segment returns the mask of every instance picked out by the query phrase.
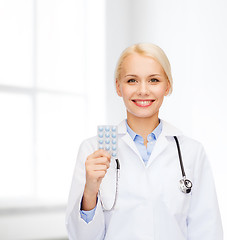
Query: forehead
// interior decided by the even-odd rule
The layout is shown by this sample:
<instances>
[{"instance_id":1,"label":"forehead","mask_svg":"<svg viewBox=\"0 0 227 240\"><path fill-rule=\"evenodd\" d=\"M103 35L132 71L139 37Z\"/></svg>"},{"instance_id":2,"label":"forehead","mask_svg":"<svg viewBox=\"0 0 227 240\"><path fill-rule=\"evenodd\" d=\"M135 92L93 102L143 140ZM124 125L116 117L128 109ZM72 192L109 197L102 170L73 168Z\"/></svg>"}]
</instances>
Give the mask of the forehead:
<instances>
[{"instance_id":1,"label":"forehead","mask_svg":"<svg viewBox=\"0 0 227 240\"><path fill-rule=\"evenodd\" d=\"M132 73L135 74L152 74L156 73L160 74L164 74L164 71L160 63L153 58L148 56L144 56L137 53L132 53L125 58L122 63L121 70L122 74Z\"/></svg>"}]
</instances>

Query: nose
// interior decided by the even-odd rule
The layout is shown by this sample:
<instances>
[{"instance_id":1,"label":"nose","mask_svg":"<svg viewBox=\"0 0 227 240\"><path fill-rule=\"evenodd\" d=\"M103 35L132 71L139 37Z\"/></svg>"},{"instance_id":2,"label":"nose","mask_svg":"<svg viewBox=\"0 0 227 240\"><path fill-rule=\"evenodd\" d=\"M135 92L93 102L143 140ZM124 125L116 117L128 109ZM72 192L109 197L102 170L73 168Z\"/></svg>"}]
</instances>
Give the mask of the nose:
<instances>
[{"instance_id":1,"label":"nose","mask_svg":"<svg viewBox=\"0 0 227 240\"><path fill-rule=\"evenodd\" d=\"M145 82L140 82L140 84L138 86L137 94L142 96L145 95L149 95L149 87L147 83Z\"/></svg>"}]
</instances>

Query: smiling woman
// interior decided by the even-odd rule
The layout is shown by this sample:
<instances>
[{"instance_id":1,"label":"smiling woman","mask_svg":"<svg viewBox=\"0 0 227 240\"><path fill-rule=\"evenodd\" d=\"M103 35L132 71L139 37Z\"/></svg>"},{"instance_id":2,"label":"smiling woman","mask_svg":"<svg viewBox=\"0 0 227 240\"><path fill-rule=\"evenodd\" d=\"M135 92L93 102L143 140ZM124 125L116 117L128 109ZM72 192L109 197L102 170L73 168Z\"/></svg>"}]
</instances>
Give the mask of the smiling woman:
<instances>
[{"instance_id":1,"label":"smiling woman","mask_svg":"<svg viewBox=\"0 0 227 240\"><path fill-rule=\"evenodd\" d=\"M66 224L70 240L90 239L103 240L135 239L140 240L156 239L161 240L171 239L184 240L223 240L222 227L212 174L203 146L198 142L184 135L176 128L159 118L159 111L164 99L172 90L172 80L170 64L164 52L159 47L150 44L136 44L126 49L121 56L116 69L116 92L123 99L127 114L127 118L118 125L118 158L114 159L108 152L102 149L97 150L97 140L96 136L83 141L80 147L70 193L66 219ZM115 206L108 210L104 209L104 205ZM112 188L116 181L116 189ZM120 179L118 172L120 168Z\"/></svg>"},{"instance_id":2,"label":"smiling woman","mask_svg":"<svg viewBox=\"0 0 227 240\"><path fill-rule=\"evenodd\" d=\"M122 65L124 62L125 58L132 54L136 53L140 56L147 57L154 60L161 65L158 70L164 71L164 73L168 79L168 80L170 84L169 94L171 94L172 90L172 77L170 64L168 59L162 49L155 45L148 44L142 43L144 44L136 44L129 47L124 51L118 61L116 68L115 75L115 79L120 79L121 77L123 67ZM158 74L152 73L150 77L156 77L154 76ZM136 63L136 67L135 65L133 66L138 68L140 67ZM134 77L133 73L132 76Z\"/></svg>"},{"instance_id":3,"label":"smiling woman","mask_svg":"<svg viewBox=\"0 0 227 240\"><path fill-rule=\"evenodd\" d=\"M157 61L150 57L142 56L138 53L134 53L127 56L122 64L121 69L122 67L121 73L116 81L116 86L118 95L123 98L127 111L127 118L129 126L133 117L140 121L143 118L151 118L156 120L156 127L158 124L158 115L159 109L163 101L164 97L169 93L170 85L169 81L161 65ZM152 129L148 129L149 131Z\"/></svg>"}]
</instances>

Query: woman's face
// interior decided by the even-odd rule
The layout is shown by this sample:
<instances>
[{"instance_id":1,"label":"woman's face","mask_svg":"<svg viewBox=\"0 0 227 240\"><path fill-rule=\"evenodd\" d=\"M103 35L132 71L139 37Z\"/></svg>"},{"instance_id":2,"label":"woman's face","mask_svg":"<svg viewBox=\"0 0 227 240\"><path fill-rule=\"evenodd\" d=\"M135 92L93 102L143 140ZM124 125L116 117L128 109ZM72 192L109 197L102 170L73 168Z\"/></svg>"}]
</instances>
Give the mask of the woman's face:
<instances>
[{"instance_id":1,"label":"woman's face","mask_svg":"<svg viewBox=\"0 0 227 240\"><path fill-rule=\"evenodd\" d=\"M123 62L121 70L120 79L116 79L116 84L117 94L122 97L127 110L127 117L148 118L158 117L159 109L162 104L164 97L168 94L170 86L169 82L165 73L161 65L156 61L153 58L140 55L136 53L134 53L127 56Z\"/></svg>"}]
</instances>

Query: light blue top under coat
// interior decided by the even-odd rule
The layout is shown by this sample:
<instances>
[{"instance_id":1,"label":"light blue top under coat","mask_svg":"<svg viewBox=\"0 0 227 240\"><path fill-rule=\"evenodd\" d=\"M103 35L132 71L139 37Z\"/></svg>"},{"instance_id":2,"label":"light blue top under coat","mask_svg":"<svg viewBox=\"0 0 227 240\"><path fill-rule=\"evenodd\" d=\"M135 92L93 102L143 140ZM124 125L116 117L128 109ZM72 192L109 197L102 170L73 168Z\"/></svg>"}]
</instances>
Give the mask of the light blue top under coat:
<instances>
[{"instance_id":1,"label":"light blue top under coat","mask_svg":"<svg viewBox=\"0 0 227 240\"><path fill-rule=\"evenodd\" d=\"M158 138L162 131L162 123L159 119L159 125L154 129L152 133L150 133L147 137L147 148L144 144L144 141L142 137L134 132L129 126L126 118L126 121L125 119L127 131L135 143L138 150L145 164L147 164L149 158L154 148L154 146ZM95 214L96 206L95 208L89 211L87 211L81 210L80 213L82 219L87 223L89 223L93 218Z\"/></svg>"},{"instance_id":2,"label":"light blue top under coat","mask_svg":"<svg viewBox=\"0 0 227 240\"><path fill-rule=\"evenodd\" d=\"M129 126L127 122L127 120L125 120L126 122L127 131L135 143L143 160L146 165L153 150L155 144L162 130L162 125L161 121L159 121L159 125L154 129L152 133L150 133L147 137L147 148L144 144L144 140L143 137L135 133Z\"/></svg>"}]
</instances>

